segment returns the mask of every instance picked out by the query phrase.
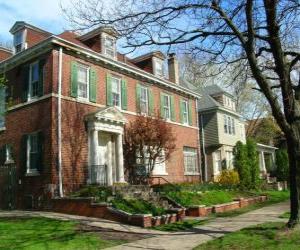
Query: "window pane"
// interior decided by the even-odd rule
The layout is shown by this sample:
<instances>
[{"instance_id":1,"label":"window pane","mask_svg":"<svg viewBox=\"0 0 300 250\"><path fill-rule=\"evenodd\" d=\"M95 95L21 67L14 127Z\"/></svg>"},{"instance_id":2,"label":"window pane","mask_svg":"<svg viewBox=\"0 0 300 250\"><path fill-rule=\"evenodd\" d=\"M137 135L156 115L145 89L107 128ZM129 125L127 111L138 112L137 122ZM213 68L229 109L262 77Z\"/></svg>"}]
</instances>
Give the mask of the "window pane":
<instances>
[{"instance_id":1,"label":"window pane","mask_svg":"<svg viewBox=\"0 0 300 250\"><path fill-rule=\"evenodd\" d=\"M14 45L16 46L22 44L23 36L23 31L19 31L21 32L17 32L14 36Z\"/></svg>"},{"instance_id":2,"label":"window pane","mask_svg":"<svg viewBox=\"0 0 300 250\"><path fill-rule=\"evenodd\" d=\"M144 87L141 87L141 91L140 102L141 113L147 114L148 112L148 89Z\"/></svg>"},{"instance_id":3,"label":"window pane","mask_svg":"<svg viewBox=\"0 0 300 250\"><path fill-rule=\"evenodd\" d=\"M39 80L39 73L38 64L36 63L32 65L31 68L31 81L34 82Z\"/></svg>"},{"instance_id":4,"label":"window pane","mask_svg":"<svg viewBox=\"0 0 300 250\"><path fill-rule=\"evenodd\" d=\"M38 151L37 138L37 134L33 134L29 136L30 149L29 156L30 157L29 162L30 165L29 166L30 169L37 169L38 155Z\"/></svg>"},{"instance_id":5,"label":"window pane","mask_svg":"<svg viewBox=\"0 0 300 250\"><path fill-rule=\"evenodd\" d=\"M184 147L184 158L185 172L190 173L198 173L197 158L197 149L188 147Z\"/></svg>"},{"instance_id":6,"label":"window pane","mask_svg":"<svg viewBox=\"0 0 300 250\"><path fill-rule=\"evenodd\" d=\"M88 71L89 69L87 67L79 65L78 68L78 97L83 98L88 98Z\"/></svg>"}]
</instances>

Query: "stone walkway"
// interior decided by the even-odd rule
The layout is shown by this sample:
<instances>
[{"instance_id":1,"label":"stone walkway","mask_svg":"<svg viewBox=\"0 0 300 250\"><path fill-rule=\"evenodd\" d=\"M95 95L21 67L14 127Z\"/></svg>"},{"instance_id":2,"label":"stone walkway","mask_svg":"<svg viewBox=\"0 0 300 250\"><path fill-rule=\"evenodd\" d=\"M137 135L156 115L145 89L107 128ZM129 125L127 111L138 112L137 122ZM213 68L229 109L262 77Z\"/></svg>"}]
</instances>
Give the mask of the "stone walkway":
<instances>
[{"instance_id":1,"label":"stone walkway","mask_svg":"<svg viewBox=\"0 0 300 250\"><path fill-rule=\"evenodd\" d=\"M117 246L109 249L110 250L135 250L139 249L162 250L188 250L208 241L222 236L231 232L237 231L243 228L266 222L272 222L279 221L286 222L286 219L277 218L280 215L289 210L289 203L285 202L255 210L235 217L222 218L218 218L202 226L199 226L189 231L180 232L164 235L154 237L137 241L130 243Z\"/></svg>"},{"instance_id":2,"label":"stone walkway","mask_svg":"<svg viewBox=\"0 0 300 250\"><path fill-rule=\"evenodd\" d=\"M164 232L127 225L112 221L102 219L80 216L57 213L50 212L28 211L0 211L0 217L42 217L65 220L72 220L79 221L87 225L114 231L146 235L148 238L110 248L108 250L135 250L139 249L160 250L186 250L191 249L205 242L222 236L227 233L239 230L246 227L266 222L275 221L286 221L286 219L277 218L280 215L289 210L289 202L285 202L252 211L235 217L221 218L216 218L204 225L196 227L190 230L174 233Z\"/></svg>"}]
</instances>

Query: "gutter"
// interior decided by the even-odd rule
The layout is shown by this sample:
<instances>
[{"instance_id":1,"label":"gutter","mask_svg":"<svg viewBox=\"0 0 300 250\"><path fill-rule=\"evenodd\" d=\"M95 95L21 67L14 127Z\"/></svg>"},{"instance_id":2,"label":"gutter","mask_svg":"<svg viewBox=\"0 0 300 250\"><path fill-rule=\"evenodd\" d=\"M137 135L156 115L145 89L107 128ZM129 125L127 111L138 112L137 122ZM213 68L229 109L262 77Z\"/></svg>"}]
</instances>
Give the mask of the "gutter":
<instances>
[{"instance_id":1,"label":"gutter","mask_svg":"<svg viewBox=\"0 0 300 250\"><path fill-rule=\"evenodd\" d=\"M200 115L201 131L202 142L202 146L204 159L204 181L206 182L208 180L207 167L207 160L205 146L205 137L203 125L203 117L201 113Z\"/></svg>"},{"instance_id":2,"label":"gutter","mask_svg":"<svg viewBox=\"0 0 300 250\"><path fill-rule=\"evenodd\" d=\"M58 176L59 196L62 197L63 197L63 188L62 169L62 143L61 114L61 101L62 81L62 62L63 50L61 46L59 49L59 54L58 73L58 94L57 119L58 128L57 132L58 150Z\"/></svg>"},{"instance_id":3,"label":"gutter","mask_svg":"<svg viewBox=\"0 0 300 250\"><path fill-rule=\"evenodd\" d=\"M0 73L2 69L2 65L5 61L8 65L13 63L27 61L30 55L36 56L38 52L43 51L46 49L50 49L49 45L53 44L57 45L61 47L66 47L67 50L74 50L78 54L82 53L88 58L92 58L96 60L120 69L121 70L137 75L146 79L162 85L168 88L187 94L196 98L200 98L201 94L191 90L175 84L167 80L157 77L152 74L124 63L111 59L100 54L92 50L66 40L56 36L52 35L39 43L5 60L0 63Z\"/></svg>"}]
</instances>

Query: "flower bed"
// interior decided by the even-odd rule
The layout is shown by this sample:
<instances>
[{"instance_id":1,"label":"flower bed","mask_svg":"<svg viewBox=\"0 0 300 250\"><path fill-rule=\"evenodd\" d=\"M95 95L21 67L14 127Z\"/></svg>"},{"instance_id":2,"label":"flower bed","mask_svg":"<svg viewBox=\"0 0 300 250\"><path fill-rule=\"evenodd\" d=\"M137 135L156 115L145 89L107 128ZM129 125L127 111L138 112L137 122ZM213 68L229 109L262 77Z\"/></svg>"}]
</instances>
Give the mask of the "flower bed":
<instances>
[{"instance_id":1,"label":"flower bed","mask_svg":"<svg viewBox=\"0 0 300 250\"><path fill-rule=\"evenodd\" d=\"M215 206L196 205L188 207L186 211L186 215L188 216L199 217L203 217L207 216L212 213L221 213L234 210L248 206L256 203L263 202L267 200L267 196L263 195L254 197L246 198L240 198L236 199L236 201L220 204L214 205Z\"/></svg>"},{"instance_id":2,"label":"flower bed","mask_svg":"<svg viewBox=\"0 0 300 250\"><path fill-rule=\"evenodd\" d=\"M167 211L166 210L166 214L158 216L154 216L151 214L134 214L123 211L113 207L107 203L94 203L94 198L56 198L52 200L52 210L56 212L85 216L91 217L102 218L142 227L149 227L172 223L177 221L181 221L185 215L185 209L179 208L173 208Z\"/></svg>"}]
</instances>

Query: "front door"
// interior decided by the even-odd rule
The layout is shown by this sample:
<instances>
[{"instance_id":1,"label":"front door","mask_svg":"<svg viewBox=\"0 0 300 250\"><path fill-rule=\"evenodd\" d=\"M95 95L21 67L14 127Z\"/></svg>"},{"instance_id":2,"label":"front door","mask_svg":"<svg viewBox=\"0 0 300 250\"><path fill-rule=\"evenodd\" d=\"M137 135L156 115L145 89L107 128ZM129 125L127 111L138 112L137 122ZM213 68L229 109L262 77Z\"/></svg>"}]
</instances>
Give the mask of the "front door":
<instances>
[{"instance_id":1,"label":"front door","mask_svg":"<svg viewBox=\"0 0 300 250\"><path fill-rule=\"evenodd\" d=\"M108 142L110 141L111 137L111 135L107 133L104 133L100 132L98 138L98 162L99 160L98 164L101 165L107 165L108 161Z\"/></svg>"}]
</instances>

